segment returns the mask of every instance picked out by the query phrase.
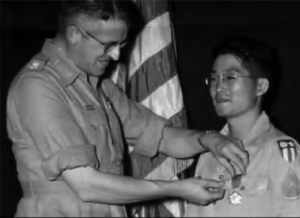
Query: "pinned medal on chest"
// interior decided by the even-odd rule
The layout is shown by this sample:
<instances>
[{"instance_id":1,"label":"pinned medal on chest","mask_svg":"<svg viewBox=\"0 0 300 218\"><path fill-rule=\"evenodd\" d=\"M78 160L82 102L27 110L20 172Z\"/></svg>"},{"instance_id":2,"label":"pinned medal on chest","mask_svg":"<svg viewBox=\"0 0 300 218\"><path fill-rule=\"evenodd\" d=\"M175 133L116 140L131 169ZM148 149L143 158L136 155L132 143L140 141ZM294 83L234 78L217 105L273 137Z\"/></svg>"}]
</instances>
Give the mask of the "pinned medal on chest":
<instances>
[{"instance_id":1,"label":"pinned medal on chest","mask_svg":"<svg viewBox=\"0 0 300 218\"><path fill-rule=\"evenodd\" d=\"M237 174L232 178L231 183L233 190L233 191L228 197L229 202L234 205L238 205L242 203L243 198L240 192L238 191L240 186L241 186L240 190L243 190L244 188L241 184L242 174Z\"/></svg>"}]
</instances>

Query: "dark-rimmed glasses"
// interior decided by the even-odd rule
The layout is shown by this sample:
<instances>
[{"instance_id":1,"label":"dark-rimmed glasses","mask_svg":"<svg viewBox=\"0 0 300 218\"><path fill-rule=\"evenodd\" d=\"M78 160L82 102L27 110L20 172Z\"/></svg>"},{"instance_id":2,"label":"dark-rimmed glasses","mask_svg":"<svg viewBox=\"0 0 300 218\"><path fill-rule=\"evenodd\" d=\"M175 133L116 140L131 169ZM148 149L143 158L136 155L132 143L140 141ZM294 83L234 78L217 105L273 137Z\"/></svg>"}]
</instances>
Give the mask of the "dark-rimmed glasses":
<instances>
[{"instance_id":1,"label":"dark-rimmed glasses","mask_svg":"<svg viewBox=\"0 0 300 218\"><path fill-rule=\"evenodd\" d=\"M121 48L125 46L127 43L127 41L125 41L121 43L116 43L106 44L102 42L94 36L89 32L83 29L77 25L73 24L76 27L83 33L85 34L100 44L104 49L104 53L106 53L106 54L110 52L116 48L118 45Z\"/></svg>"}]
</instances>

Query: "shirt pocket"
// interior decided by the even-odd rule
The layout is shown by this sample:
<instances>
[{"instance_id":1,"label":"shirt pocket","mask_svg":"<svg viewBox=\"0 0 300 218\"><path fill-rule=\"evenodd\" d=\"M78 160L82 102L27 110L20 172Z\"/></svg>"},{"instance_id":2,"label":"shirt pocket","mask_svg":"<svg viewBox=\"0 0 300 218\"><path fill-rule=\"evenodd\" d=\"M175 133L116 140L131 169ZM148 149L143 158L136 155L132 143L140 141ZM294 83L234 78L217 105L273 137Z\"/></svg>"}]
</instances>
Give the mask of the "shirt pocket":
<instances>
[{"instance_id":1,"label":"shirt pocket","mask_svg":"<svg viewBox=\"0 0 300 218\"><path fill-rule=\"evenodd\" d=\"M271 179L269 177L265 176L255 176L245 187L244 194L250 196L255 196L260 195L264 193L265 193L273 188L272 185Z\"/></svg>"},{"instance_id":2,"label":"shirt pocket","mask_svg":"<svg viewBox=\"0 0 300 218\"><path fill-rule=\"evenodd\" d=\"M104 112L95 108L89 108L85 107L87 108L83 108L82 112L83 116L86 121L87 125L92 129L96 131L97 130L101 127L101 126L106 128L108 125L107 121L106 120Z\"/></svg>"}]
</instances>

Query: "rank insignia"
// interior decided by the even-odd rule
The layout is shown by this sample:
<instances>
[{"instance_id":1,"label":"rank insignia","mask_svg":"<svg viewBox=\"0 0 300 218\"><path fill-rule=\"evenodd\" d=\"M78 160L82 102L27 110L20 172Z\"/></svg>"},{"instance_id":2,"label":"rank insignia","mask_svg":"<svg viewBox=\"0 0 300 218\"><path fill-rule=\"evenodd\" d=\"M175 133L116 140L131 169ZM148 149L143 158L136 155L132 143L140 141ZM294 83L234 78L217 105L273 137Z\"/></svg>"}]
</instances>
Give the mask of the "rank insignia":
<instances>
[{"instance_id":1,"label":"rank insignia","mask_svg":"<svg viewBox=\"0 0 300 218\"><path fill-rule=\"evenodd\" d=\"M284 199L290 200L294 200L300 198L300 182L295 173L292 169L289 169L289 170L281 186Z\"/></svg>"},{"instance_id":2,"label":"rank insignia","mask_svg":"<svg viewBox=\"0 0 300 218\"><path fill-rule=\"evenodd\" d=\"M281 156L287 161L289 162L293 162L297 156L297 151L295 142L292 140L278 140L277 142L279 147Z\"/></svg>"},{"instance_id":3,"label":"rank insignia","mask_svg":"<svg viewBox=\"0 0 300 218\"><path fill-rule=\"evenodd\" d=\"M33 61L29 67L31 69L37 69L40 65L41 63L37 61Z\"/></svg>"}]
</instances>

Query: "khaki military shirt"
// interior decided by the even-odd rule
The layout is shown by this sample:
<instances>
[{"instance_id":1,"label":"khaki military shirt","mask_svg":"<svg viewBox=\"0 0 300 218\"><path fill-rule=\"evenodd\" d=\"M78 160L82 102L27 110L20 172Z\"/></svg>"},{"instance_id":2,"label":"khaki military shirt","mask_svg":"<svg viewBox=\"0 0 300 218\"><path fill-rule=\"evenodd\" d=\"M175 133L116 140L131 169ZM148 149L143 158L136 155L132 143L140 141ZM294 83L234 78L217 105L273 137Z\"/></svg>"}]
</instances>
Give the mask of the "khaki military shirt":
<instances>
[{"instance_id":1,"label":"khaki military shirt","mask_svg":"<svg viewBox=\"0 0 300 218\"><path fill-rule=\"evenodd\" d=\"M17 165L18 177L23 188L24 194L18 205L16 216L40 217L44 216L77 217L126 216L123 206L83 202L63 180L60 174L65 170L80 167L90 166L100 171L118 174L123 174L123 160L124 148L121 127L128 144L135 146L134 151L151 157L156 154L163 129L167 121L151 113L147 108L129 100L109 79L101 82L101 92L94 90L88 83L86 74L82 72L75 66L67 60L59 48L53 45L50 40L46 40L41 52L32 59L21 71L14 80L10 88L7 101L7 126L9 136L13 143L13 150Z\"/></svg>"},{"instance_id":2,"label":"khaki military shirt","mask_svg":"<svg viewBox=\"0 0 300 218\"><path fill-rule=\"evenodd\" d=\"M185 214L186 217L231 217L235 216L239 217L243 216L250 217L286 217L291 216L300 217L300 148L298 143L292 138L279 131L271 124L267 115L263 112L256 123L243 142L250 156L250 161L246 175L242 177L240 187L233 189L229 174L210 153L204 153L200 158L196 170L195 175L210 179L225 181L225 187L226 189L224 198L206 206L201 206L193 204L189 205ZM228 134L228 126L226 125L221 132L226 135Z\"/></svg>"}]
</instances>

